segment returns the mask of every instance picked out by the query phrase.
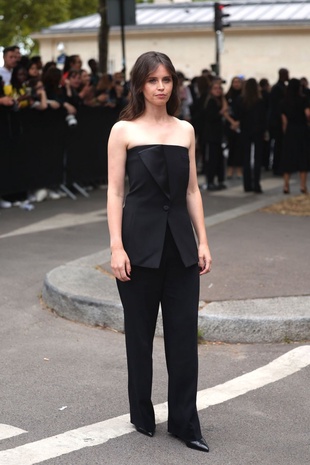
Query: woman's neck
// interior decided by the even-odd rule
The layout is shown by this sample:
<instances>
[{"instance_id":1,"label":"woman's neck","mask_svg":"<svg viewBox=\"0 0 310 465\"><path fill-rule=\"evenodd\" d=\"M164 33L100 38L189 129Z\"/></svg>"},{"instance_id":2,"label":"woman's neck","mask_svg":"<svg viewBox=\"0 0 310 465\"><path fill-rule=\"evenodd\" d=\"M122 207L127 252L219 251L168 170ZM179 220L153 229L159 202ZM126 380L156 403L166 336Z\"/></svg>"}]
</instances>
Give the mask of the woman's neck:
<instances>
[{"instance_id":1,"label":"woman's neck","mask_svg":"<svg viewBox=\"0 0 310 465\"><path fill-rule=\"evenodd\" d=\"M167 114L166 106L155 107L153 106L146 106L145 113L141 116L145 121L157 123L165 123L170 120L171 116Z\"/></svg>"}]
</instances>

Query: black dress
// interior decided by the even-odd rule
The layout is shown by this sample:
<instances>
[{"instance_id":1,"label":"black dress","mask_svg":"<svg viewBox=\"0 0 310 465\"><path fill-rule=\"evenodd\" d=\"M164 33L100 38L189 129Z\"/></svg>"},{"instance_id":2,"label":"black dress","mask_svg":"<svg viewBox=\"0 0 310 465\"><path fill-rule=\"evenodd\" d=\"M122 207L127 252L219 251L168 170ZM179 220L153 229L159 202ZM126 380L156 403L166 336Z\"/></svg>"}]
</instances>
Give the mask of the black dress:
<instances>
[{"instance_id":1,"label":"black dress","mask_svg":"<svg viewBox=\"0 0 310 465\"><path fill-rule=\"evenodd\" d=\"M282 163L282 171L285 173L301 172L309 170L308 154L308 142L309 138L307 129L307 121L305 111L308 105L305 97L300 96L292 102L284 101L282 107L282 113L287 117L287 127L284 136Z\"/></svg>"},{"instance_id":2,"label":"black dress","mask_svg":"<svg viewBox=\"0 0 310 465\"><path fill-rule=\"evenodd\" d=\"M217 177L218 183L222 184L224 180L224 159L222 146L224 130L223 117L221 113L221 101L211 95L207 102L205 109L203 110L202 117L204 124L204 134L206 143L205 164L205 173L208 185L208 187L214 184L215 177Z\"/></svg>"},{"instance_id":3,"label":"black dress","mask_svg":"<svg viewBox=\"0 0 310 465\"><path fill-rule=\"evenodd\" d=\"M261 192L260 180L261 176L261 168L263 149L264 134L266 130L267 124L265 103L261 98L251 105L247 106L241 96L238 102L238 106L236 112L237 118L240 122L241 136L241 140L243 151L243 183L245 191L250 191ZM251 157L251 149L254 145L254 166L252 166Z\"/></svg>"},{"instance_id":4,"label":"black dress","mask_svg":"<svg viewBox=\"0 0 310 465\"><path fill-rule=\"evenodd\" d=\"M227 138L228 146L228 153L227 166L232 167L243 167L243 154L241 145L241 141L240 130L238 131L231 129L229 121L225 121L225 133ZM237 103L239 98L241 94L241 91L233 89L228 93L226 95L226 99L228 103L230 116L235 120L237 120L237 114L236 116L237 107Z\"/></svg>"}]
</instances>

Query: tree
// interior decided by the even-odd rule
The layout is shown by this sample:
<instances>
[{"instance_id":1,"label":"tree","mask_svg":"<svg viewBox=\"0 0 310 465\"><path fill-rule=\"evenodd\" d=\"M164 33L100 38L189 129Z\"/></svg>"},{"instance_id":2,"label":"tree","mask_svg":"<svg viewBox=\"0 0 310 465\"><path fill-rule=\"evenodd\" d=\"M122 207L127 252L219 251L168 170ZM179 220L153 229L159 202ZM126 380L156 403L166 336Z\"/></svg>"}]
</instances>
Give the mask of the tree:
<instances>
[{"instance_id":1,"label":"tree","mask_svg":"<svg viewBox=\"0 0 310 465\"><path fill-rule=\"evenodd\" d=\"M107 18L107 4L106 0L99 0L99 7L98 9L101 19L98 35L99 60L99 68L101 72L106 73L107 71L108 42L109 28Z\"/></svg>"},{"instance_id":2,"label":"tree","mask_svg":"<svg viewBox=\"0 0 310 465\"><path fill-rule=\"evenodd\" d=\"M0 45L5 46L11 45L16 43L29 45L29 33L37 31L45 27L82 16L92 14L98 10L98 0L50 0L42 2L42 0L0 0Z\"/></svg>"}]
</instances>

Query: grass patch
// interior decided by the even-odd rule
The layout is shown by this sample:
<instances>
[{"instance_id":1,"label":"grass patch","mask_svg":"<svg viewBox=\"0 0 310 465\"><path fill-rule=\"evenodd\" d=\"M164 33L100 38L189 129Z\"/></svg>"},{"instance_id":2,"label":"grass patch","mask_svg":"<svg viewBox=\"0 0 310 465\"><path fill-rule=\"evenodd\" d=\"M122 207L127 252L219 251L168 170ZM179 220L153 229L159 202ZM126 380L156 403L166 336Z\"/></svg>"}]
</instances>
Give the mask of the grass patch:
<instances>
[{"instance_id":1,"label":"grass patch","mask_svg":"<svg viewBox=\"0 0 310 465\"><path fill-rule=\"evenodd\" d=\"M310 195L303 194L298 196L290 197L280 202L263 208L260 210L263 212L278 214L284 215L301 216L310 216Z\"/></svg>"}]
</instances>

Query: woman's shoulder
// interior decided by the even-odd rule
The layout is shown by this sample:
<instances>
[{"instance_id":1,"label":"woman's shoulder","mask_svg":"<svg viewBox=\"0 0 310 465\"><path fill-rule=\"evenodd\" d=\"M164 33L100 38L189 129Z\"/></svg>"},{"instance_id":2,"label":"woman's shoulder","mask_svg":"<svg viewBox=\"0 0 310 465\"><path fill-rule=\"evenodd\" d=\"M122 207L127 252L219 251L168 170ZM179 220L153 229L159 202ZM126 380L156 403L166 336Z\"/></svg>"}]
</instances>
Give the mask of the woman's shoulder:
<instances>
[{"instance_id":1,"label":"woman's shoulder","mask_svg":"<svg viewBox=\"0 0 310 465\"><path fill-rule=\"evenodd\" d=\"M110 137L109 135L110 142L113 141L120 143L126 140L127 139L128 129L130 122L120 120L113 125L110 132Z\"/></svg>"},{"instance_id":2,"label":"woman's shoulder","mask_svg":"<svg viewBox=\"0 0 310 465\"><path fill-rule=\"evenodd\" d=\"M121 135L125 133L124 132L128 131L130 127L131 127L133 123L130 121L120 120L113 125L111 132Z\"/></svg>"},{"instance_id":3,"label":"woman's shoulder","mask_svg":"<svg viewBox=\"0 0 310 465\"><path fill-rule=\"evenodd\" d=\"M193 127L191 123L186 120L184 120L174 117L174 121L176 125L179 129L190 132L193 131Z\"/></svg>"}]
</instances>

